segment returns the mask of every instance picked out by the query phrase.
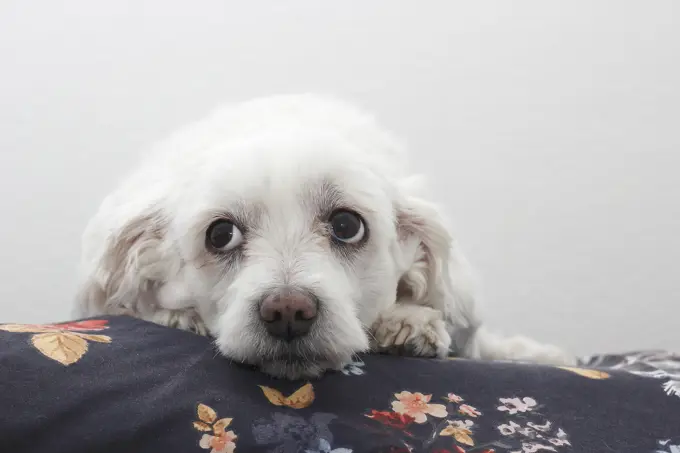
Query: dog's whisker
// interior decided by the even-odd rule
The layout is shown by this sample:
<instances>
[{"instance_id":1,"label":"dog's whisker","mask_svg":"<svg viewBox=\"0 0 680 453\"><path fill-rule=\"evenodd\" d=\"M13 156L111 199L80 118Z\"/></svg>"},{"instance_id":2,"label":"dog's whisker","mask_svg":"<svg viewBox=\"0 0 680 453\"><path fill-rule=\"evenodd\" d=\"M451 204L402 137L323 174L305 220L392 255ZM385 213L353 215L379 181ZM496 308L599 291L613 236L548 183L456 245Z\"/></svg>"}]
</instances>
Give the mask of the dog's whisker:
<instances>
[{"instance_id":1,"label":"dog's whisker","mask_svg":"<svg viewBox=\"0 0 680 453\"><path fill-rule=\"evenodd\" d=\"M377 339L374 334L372 330L372 329L365 327L364 329L364 333L371 339L375 342Z\"/></svg>"}]
</instances>

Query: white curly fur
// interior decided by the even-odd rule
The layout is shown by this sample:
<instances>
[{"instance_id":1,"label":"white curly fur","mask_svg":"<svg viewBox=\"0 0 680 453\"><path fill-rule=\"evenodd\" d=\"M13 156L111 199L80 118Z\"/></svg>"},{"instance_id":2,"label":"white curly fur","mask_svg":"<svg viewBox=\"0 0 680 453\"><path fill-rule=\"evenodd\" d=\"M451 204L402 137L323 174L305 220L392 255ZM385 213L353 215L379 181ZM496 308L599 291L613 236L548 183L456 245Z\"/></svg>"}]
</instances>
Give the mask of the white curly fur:
<instances>
[{"instance_id":1,"label":"white curly fur","mask_svg":"<svg viewBox=\"0 0 680 453\"><path fill-rule=\"evenodd\" d=\"M134 171L103 203L83 234L82 279L77 306L79 316L125 313L162 324L214 335L219 351L232 359L254 364L271 374L293 378L319 375L324 369L341 367L355 353L370 348L396 353L441 357L450 351L471 358L532 360L560 364L573 363L573 358L558 349L523 338L505 339L480 328L466 264L436 206L418 194L421 180L411 175L404 149L368 115L336 99L311 95L290 95L260 99L220 109L157 145ZM320 314L308 336L289 344L270 338L257 316L257 305L265 295L290 285L314 293L320 301ZM330 244L324 211L337 208L352 209L364 217L369 237L361 247L340 250ZM206 247L206 229L215 218L238 218L246 241L231 254L218 256Z\"/></svg>"}]
</instances>

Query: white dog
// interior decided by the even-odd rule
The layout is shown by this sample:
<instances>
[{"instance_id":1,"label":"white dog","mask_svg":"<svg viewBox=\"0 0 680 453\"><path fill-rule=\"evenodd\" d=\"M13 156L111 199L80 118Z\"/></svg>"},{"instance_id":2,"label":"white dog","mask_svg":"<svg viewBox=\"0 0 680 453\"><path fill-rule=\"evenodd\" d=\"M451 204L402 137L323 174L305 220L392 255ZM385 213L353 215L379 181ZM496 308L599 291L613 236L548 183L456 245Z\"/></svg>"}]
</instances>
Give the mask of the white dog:
<instances>
[{"instance_id":1,"label":"white dog","mask_svg":"<svg viewBox=\"0 0 680 453\"><path fill-rule=\"evenodd\" d=\"M319 376L326 369L343 367L356 352L372 349L417 356L442 357L451 352L469 358L521 360L570 365L575 360L558 349L522 337L502 338L482 329L475 314L465 264L436 207L416 194L416 181L410 174L404 151L393 137L378 127L370 116L337 100L309 95L269 97L221 109L159 144L129 178L105 200L83 236L82 280L77 315L128 314L152 321L215 336L218 349L228 358L256 365L269 374L290 378Z\"/></svg>"}]
</instances>

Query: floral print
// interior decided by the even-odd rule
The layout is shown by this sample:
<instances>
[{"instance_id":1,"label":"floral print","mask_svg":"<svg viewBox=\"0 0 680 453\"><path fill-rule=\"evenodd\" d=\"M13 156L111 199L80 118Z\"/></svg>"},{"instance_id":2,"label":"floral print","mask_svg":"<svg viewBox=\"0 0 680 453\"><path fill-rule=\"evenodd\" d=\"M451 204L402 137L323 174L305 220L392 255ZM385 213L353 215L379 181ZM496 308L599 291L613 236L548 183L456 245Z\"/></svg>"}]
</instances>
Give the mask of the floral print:
<instances>
[{"instance_id":1,"label":"floral print","mask_svg":"<svg viewBox=\"0 0 680 453\"><path fill-rule=\"evenodd\" d=\"M448 393L446 397L444 397L445 400L451 403L459 403L463 401L463 398L453 393Z\"/></svg>"},{"instance_id":2,"label":"floral print","mask_svg":"<svg viewBox=\"0 0 680 453\"><path fill-rule=\"evenodd\" d=\"M533 453L541 451L558 451L555 447L571 446L567 434L562 428L555 428L551 421L542 419L540 414L532 414L533 410L538 407L537 401L530 397L514 397L510 398L498 398L503 405L497 407L497 411L508 413L508 422L497 426L498 432L506 438L505 442L515 448L519 447L519 450L513 450L512 453ZM533 417L531 421L526 417Z\"/></svg>"},{"instance_id":3,"label":"floral print","mask_svg":"<svg viewBox=\"0 0 680 453\"><path fill-rule=\"evenodd\" d=\"M85 320L67 323L38 325L32 324L10 324L0 325L0 330L17 333L33 333L30 340L33 346L46 357L67 366L78 362L89 349L89 341L100 343L111 343L111 337L104 335L92 334L84 332L100 331L108 328L106 320Z\"/></svg>"},{"instance_id":4,"label":"floral print","mask_svg":"<svg viewBox=\"0 0 680 453\"><path fill-rule=\"evenodd\" d=\"M395 412L383 411L379 411L372 409L369 414L366 415L366 417L377 421L387 426L400 429L404 429L405 428L415 421L415 418L409 415L399 413Z\"/></svg>"},{"instance_id":5,"label":"floral print","mask_svg":"<svg viewBox=\"0 0 680 453\"><path fill-rule=\"evenodd\" d=\"M314 413L309 419L300 416L277 412L268 419L260 419L255 422L252 429L252 433L256 444L275 447L271 451L279 453L299 453L318 448L322 439L330 445L333 441L333 435L328 425L338 416L328 413Z\"/></svg>"},{"instance_id":6,"label":"floral print","mask_svg":"<svg viewBox=\"0 0 680 453\"><path fill-rule=\"evenodd\" d=\"M498 411L506 411L511 415L515 414L519 412L524 412L531 411L536 405L536 401L531 398L526 397L522 399L518 398L499 398L500 402L504 404L498 407Z\"/></svg>"},{"instance_id":7,"label":"floral print","mask_svg":"<svg viewBox=\"0 0 680 453\"><path fill-rule=\"evenodd\" d=\"M233 431L228 431L219 436L204 434L199 443L201 448L210 450L210 453L232 453L235 448L235 444L233 441L238 437L234 435Z\"/></svg>"},{"instance_id":8,"label":"floral print","mask_svg":"<svg viewBox=\"0 0 680 453\"><path fill-rule=\"evenodd\" d=\"M233 419L227 418L217 419L217 412L210 407L204 404L198 404L197 411L198 420L193 422L194 429L204 433L199 441L199 446L204 449L209 450L210 453L233 453L236 446L235 441L237 438L236 434L231 430L227 431L226 429L231 423Z\"/></svg>"},{"instance_id":9,"label":"floral print","mask_svg":"<svg viewBox=\"0 0 680 453\"><path fill-rule=\"evenodd\" d=\"M495 425L495 435L480 437L479 428L484 426L484 411L469 403L458 393L450 392L439 398L445 404L437 403L434 395L418 391L403 390L393 394L393 399L388 404L391 410L369 409L363 416L377 425L366 425L366 433L372 436L390 439L381 451L388 453L412 453L416 452L447 453L523 453L560 452L573 446L567 432L539 412L542 407L534 397L523 395L500 396L493 407L505 420ZM330 426L338 417L333 413L315 412L309 417L287 412L273 412L270 417L257 419L252 426L252 434L255 444L267 447L274 453L353 453L354 449L347 446L332 446L335 438ZM226 428L233 422L231 418L217 419L217 413L207 405L198 404L198 420L193 423L195 429L203 433L198 443L199 447L212 453L234 453L238 435ZM260 386L264 396L271 404L295 411L311 406L315 399L313 386L308 382L287 397L281 392L270 387ZM653 453L680 453L680 445L661 439Z\"/></svg>"},{"instance_id":10,"label":"floral print","mask_svg":"<svg viewBox=\"0 0 680 453\"><path fill-rule=\"evenodd\" d=\"M662 380L662 389L668 395L680 398L680 355L664 351L648 351L644 352L639 352L622 355L607 355L593 356L584 358L583 363L589 367L606 368L617 370L622 370L639 376Z\"/></svg>"},{"instance_id":11,"label":"floral print","mask_svg":"<svg viewBox=\"0 0 680 453\"><path fill-rule=\"evenodd\" d=\"M464 415L470 417L477 417L483 414L481 414L477 409L472 406L465 404L463 404L459 406L458 411L461 415Z\"/></svg>"},{"instance_id":12,"label":"floral print","mask_svg":"<svg viewBox=\"0 0 680 453\"><path fill-rule=\"evenodd\" d=\"M180 451L199 453L271 452L276 453L570 453L606 451L620 453L680 453L677 421L680 410L674 389L680 361L670 354L655 352L595 359L574 368L460 360L452 361L369 355L311 382L276 380L247 367L231 365L214 354L209 340L134 319L109 317L68 323L0 325L0 375L10 391L0 392L0 404L7 409L1 426L14 437L0 439L5 451L32 452L31 438L41 436L40 448L52 444L54 452L104 451L97 438L110 439L112 434L129 433L121 450ZM83 432L102 432L84 444L62 445L59 437L72 422ZM94 399L101 414L89 421L89 414L74 409L73 404ZM71 413L64 428L53 428L62 422L49 414ZM149 404L139 404L143 395L148 395ZM145 448L132 444L133 440L145 443ZM27 410L10 411L19 406ZM105 415L111 422L101 423Z\"/></svg>"},{"instance_id":13,"label":"floral print","mask_svg":"<svg viewBox=\"0 0 680 453\"><path fill-rule=\"evenodd\" d=\"M338 448L332 449L328 441L324 439L319 439L319 445L318 449L312 450L308 450L304 453L352 453L352 449L342 448Z\"/></svg>"},{"instance_id":14,"label":"floral print","mask_svg":"<svg viewBox=\"0 0 680 453\"><path fill-rule=\"evenodd\" d=\"M396 399L391 405L394 412L398 414L406 415L413 418L415 422L420 424L425 423L428 415L439 418L446 417L448 414L445 406L441 404L429 404L432 395L425 395L419 392L413 393L407 391L403 391L394 395Z\"/></svg>"},{"instance_id":15,"label":"floral print","mask_svg":"<svg viewBox=\"0 0 680 453\"><path fill-rule=\"evenodd\" d=\"M677 444L673 443L672 444L670 439L666 439L662 440L657 441L658 448L653 453L680 453L680 443Z\"/></svg>"},{"instance_id":16,"label":"floral print","mask_svg":"<svg viewBox=\"0 0 680 453\"><path fill-rule=\"evenodd\" d=\"M575 367L560 366L559 369L571 372L590 379L608 379L612 376L610 374L600 370L591 369L587 368Z\"/></svg>"},{"instance_id":17,"label":"floral print","mask_svg":"<svg viewBox=\"0 0 680 453\"><path fill-rule=\"evenodd\" d=\"M259 386L270 403L277 406L284 406L295 409L300 409L308 407L312 404L315 398L315 394L311 383L307 383L294 392L289 397L284 396L281 392L273 388L263 386Z\"/></svg>"},{"instance_id":18,"label":"floral print","mask_svg":"<svg viewBox=\"0 0 680 453\"><path fill-rule=\"evenodd\" d=\"M393 412L372 409L365 416L396 432L401 439L398 445L392 445L390 451L424 451L434 451L440 453L502 452L515 453L529 453L544 450L557 452L558 448L571 445L566 432L533 410L539 407L537 400L527 396L517 396L497 398L502 405L495 406L498 413L505 414L506 421L496 426L497 436L482 442L475 439L479 421L470 419L483 417L483 412L468 403L464 403L464 398L452 392L441 398L449 405L433 410L438 414L446 414L443 422L430 421L431 428L427 430L417 428L418 424L417 416L426 417L432 414L432 395L419 392L403 391L394 395L398 399L392 403ZM449 438L454 442L450 449L430 449L442 439ZM407 408L418 407L409 413L397 411L402 408L402 404Z\"/></svg>"},{"instance_id":19,"label":"floral print","mask_svg":"<svg viewBox=\"0 0 680 453\"><path fill-rule=\"evenodd\" d=\"M474 445L471 435L472 433L471 429L474 424L472 421L468 420L463 421L457 420L452 421L447 421L447 426L438 434L441 436L450 436L460 443L470 446Z\"/></svg>"},{"instance_id":20,"label":"floral print","mask_svg":"<svg viewBox=\"0 0 680 453\"><path fill-rule=\"evenodd\" d=\"M461 397L451 394L441 399L449 402L449 407L443 404L431 403L433 395L404 390L393 395L395 399L390 404L393 411L383 411L372 409L364 416L380 424L388 433L381 431L383 435L388 435L392 438L399 438L398 443L391 445L391 452L399 451L412 452L418 443L422 449L428 448L440 437L453 437L457 442L467 445L474 445L471 428L473 421L447 420L448 414L455 414L458 408L452 405L451 401L464 401ZM420 424L427 429L418 428ZM429 421L429 425L424 424Z\"/></svg>"},{"instance_id":21,"label":"floral print","mask_svg":"<svg viewBox=\"0 0 680 453\"><path fill-rule=\"evenodd\" d=\"M537 443L522 443L522 448L521 453L534 453L538 452L542 450L553 451L557 451L553 447L539 444ZM512 452L513 453L520 453L520 451Z\"/></svg>"}]
</instances>

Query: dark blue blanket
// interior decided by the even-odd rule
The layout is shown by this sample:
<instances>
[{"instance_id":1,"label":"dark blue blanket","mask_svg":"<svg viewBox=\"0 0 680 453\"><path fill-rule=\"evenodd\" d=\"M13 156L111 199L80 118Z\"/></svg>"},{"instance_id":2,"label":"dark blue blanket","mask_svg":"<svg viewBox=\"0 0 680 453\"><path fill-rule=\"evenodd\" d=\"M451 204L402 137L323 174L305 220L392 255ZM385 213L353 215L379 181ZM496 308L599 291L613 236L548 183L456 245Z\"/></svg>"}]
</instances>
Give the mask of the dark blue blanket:
<instances>
[{"instance_id":1,"label":"dark blue blanket","mask_svg":"<svg viewBox=\"0 0 680 453\"><path fill-rule=\"evenodd\" d=\"M680 453L680 357L660 352L586 358L583 368L561 368L511 363L421 359L366 355L344 369L310 382L293 382L273 379L246 366L235 364L217 354L207 338L125 317L109 317L57 325L1 325L0 332L0 451L21 453L134 452L275 452L354 453L363 452L553 452Z\"/></svg>"}]
</instances>

